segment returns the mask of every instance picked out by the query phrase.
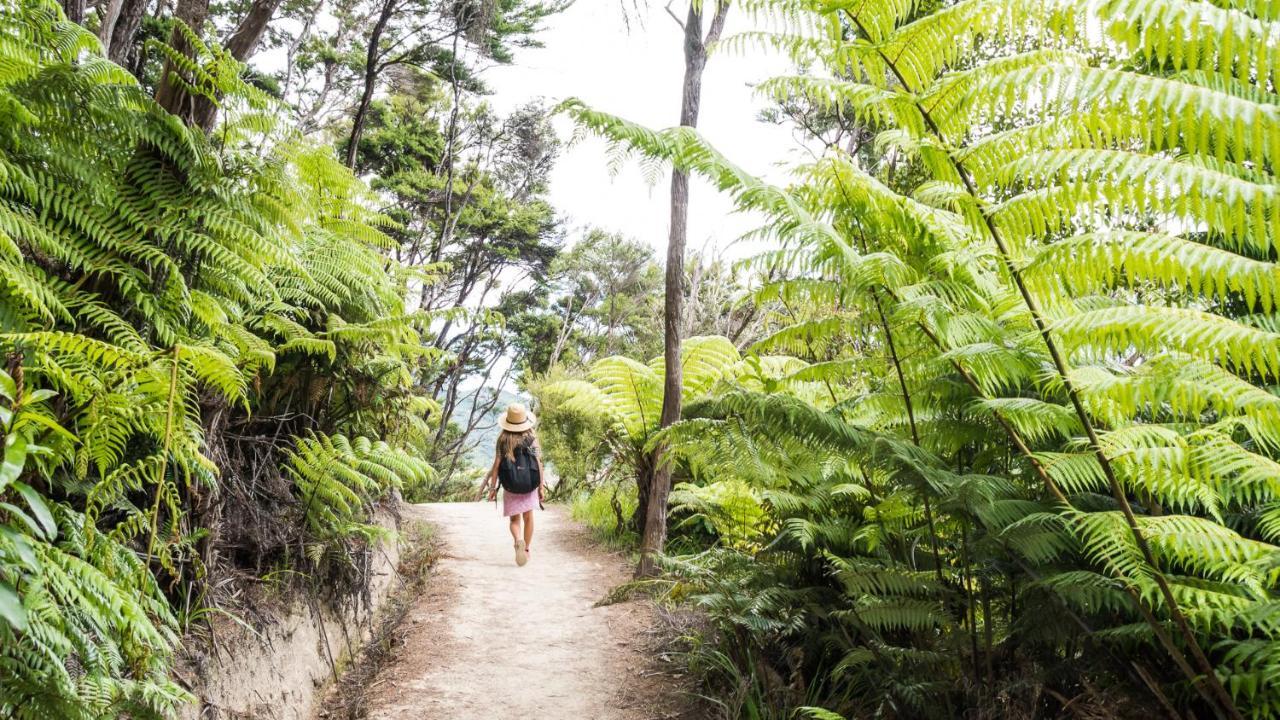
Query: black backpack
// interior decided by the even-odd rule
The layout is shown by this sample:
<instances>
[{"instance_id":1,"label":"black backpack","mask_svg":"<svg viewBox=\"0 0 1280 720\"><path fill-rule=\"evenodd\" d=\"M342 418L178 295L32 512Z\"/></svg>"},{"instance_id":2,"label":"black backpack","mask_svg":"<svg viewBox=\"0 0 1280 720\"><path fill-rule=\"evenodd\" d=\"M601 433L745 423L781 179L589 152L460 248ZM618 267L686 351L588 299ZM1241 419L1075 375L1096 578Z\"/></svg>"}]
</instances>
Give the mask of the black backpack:
<instances>
[{"instance_id":1,"label":"black backpack","mask_svg":"<svg viewBox=\"0 0 1280 720\"><path fill-rule=\"evenodd\" d=\"M505 455L501 457L498 470L498 478L501 485L506 492L517 494L525 494L535 490L541 485L540 469L536 455L529 443L521 443L514 448L513 458L509 459Z\"/></svg>"}]
</instances>

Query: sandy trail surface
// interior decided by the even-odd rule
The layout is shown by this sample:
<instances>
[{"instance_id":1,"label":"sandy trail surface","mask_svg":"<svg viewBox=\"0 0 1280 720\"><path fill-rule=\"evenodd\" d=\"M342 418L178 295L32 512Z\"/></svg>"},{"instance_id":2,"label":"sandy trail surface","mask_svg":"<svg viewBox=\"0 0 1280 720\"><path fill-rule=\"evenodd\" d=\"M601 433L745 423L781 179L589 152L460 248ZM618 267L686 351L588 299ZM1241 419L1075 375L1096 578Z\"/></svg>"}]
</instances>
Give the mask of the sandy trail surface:
<instances>
[{"instance_id":1,"label":"sandy trail surface","mask_svg":"<svg viewBox=\"0 0 1280 720\"><path fill-rule=\"evenodd\" d=\"M442 552L424 593L408 612L394 658L367 687L368 718L379 720L515 719L530 720L648 720L691 716L685 698L653 663L653 608L643 601L593 607L610 589L629 579L629 568L623 560L594 547L560 507L537 513L531 561L517 568L506 523L491 503L448 503L412 506L409 513L434 525Z\"/></svg>"}]
</instances>

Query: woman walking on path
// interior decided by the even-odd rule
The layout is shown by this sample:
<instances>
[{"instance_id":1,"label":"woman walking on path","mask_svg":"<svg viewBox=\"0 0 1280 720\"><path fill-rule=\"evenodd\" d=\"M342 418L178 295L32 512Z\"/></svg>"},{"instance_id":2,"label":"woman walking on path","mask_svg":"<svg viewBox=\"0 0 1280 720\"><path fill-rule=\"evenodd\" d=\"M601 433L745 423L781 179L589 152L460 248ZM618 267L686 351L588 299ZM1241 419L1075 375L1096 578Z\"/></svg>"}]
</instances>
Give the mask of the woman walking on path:
<instances>
[{"instance_id":1,"label":"woman walking on path","mask_svg":"<svg viewBox=\"0 0 1280 720\"><path fill-rule=\"evenodd\" d=\"M484 479L481 490L482 494L487 490L489 500L494 500L500 483L503 489L503 514L509 518L509 529L513 538L516 564L522 566L528 561L534 529L534 509L539 507L544 498L543 469L539 444L533 430L537 419L522 403L510 404L498 422L502 430L497 442L494 462Z\"/></svg>"}]
</instances>

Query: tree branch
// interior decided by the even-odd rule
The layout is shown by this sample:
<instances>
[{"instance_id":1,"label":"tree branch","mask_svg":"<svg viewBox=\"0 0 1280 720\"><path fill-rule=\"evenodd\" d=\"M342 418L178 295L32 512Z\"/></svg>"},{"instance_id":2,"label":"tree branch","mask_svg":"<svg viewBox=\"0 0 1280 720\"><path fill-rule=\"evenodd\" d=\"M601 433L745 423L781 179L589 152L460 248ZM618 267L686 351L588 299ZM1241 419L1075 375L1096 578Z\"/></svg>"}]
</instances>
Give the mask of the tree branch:
<instances>
[{"instance_id":1,"label":"tree branch","mask_svg":"<svg viewBox=\"0 0 1280 720\"><path fill-rule=\"evenodd\" d=\"M685 24L679 17L679 16L672 11L671 7L673 0L664 7L664 10L681 29L683 32L685 29Z\"/></svg>"}]
</instances>

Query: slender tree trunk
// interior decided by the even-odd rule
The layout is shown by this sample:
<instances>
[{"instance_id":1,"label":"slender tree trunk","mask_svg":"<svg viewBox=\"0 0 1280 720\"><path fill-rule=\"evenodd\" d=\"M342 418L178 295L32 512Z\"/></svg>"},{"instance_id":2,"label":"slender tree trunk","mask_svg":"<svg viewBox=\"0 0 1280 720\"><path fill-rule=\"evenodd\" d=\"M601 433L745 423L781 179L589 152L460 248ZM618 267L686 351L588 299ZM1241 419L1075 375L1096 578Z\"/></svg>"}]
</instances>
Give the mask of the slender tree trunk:
<instances>
[{"instance_id":1,"label":"slender tree trunk","mask_svg":"<svg viewBox=\"0 0 1280 720\"><path fill-rule=\"evenodd\" d=\"M282 84L282 94L288 98L288 92L291 88L295 70L295 59L299 50L309 39L317 17L323 12L325 4L324 0L320 0L315 7L315 12L306 18L301 29L287 49L285 78Z\"/></svg>"},{"instance_id":2,"label":"slender tree trunk","mask_svg":"<svg viewBox=\"0 0 1280 720\"><path fill-rule=\"evenodd\" d=\"M254 0L245 15L237 25L225 44L225 48L235 59L244 62L255 53L267 27L281 3L281 0Z\"/></svg>"},{"instance_id":3,"label":"slender tree trunk","mask_svg":"<svg viewBox=\"0 0 1280 720\"><path fill-rule=\"evenodd\" d=\"M967 520L962 522L962 554L963 570L962 581L964 585L965 594L967 622L971 646L972 664L975 685L980 685L982 681L978 635L977 630L977 613L974 596L972 568L969 541L968 524Z\"/></svg>"},{"instance_id":4,"label":"slender tree trunk","mask_svg":"<svg viewBox=\"0 0 1280 720\"><path fill-rule=\"evenodd\" d=\"M436 243L431 254L431 263L438 263L451 239L456 221L453 208L455 173L457 154L456 149L458 121L460 113L461 99L461 89L457 74L460 29L455 28L452 39L452 45L449 69L449 79L452 92L452 100L445 141L446 145L440 168L444 170L444 192L443 215ZM469 196L471 189L469 185L467 193Z\"/></svg>"},{"instance_id":5,"label":"slender tree trunk","mask_svg":"<svg viewBox=\"0 0 1280 720\"><path fill-rule=\"evenodd\" d=\"M681 353L681 329L683 310L684 257L687 237L689 174L678 168L673 170L670 200L671 216L665 275L664 346L665 369L663 405L659 424L660 428L668 427L680 418L683 380ZM722 32L730 0L721 0L718 4L707 35L703 38L702 3L692 1L683 27L685 66L680 122L681 126L696 127L700 108L702 79L707 59L707 45L717 40ZM664 548L667 530L666 521L668 498L671 486L671 467L664 457L665 448L657 447L652 456L653 472L642 534L641 556L636 575L647 576L655 573L654 559Z\"/></svg>"},{"instance_id":6,"label":"slender tree trunk","mask_svg":"<svg viewBox=\"0 0 1280 720\"><path fill-rule=\"evenodd\" d=\"M350 168L355 168L358 155L358 144L364 128L380 71L381 53L380 40L396 8L397 0L385 0L370 36L367 48L363 90L353 118L352 128L348 140L346 163Z\"/></svg>"},{"instance_id":7,"label":"slender tree trunk","mask_svg":"<svg viewBox=\"0 0 1280 720\"><path fill-rule=\"evenodd\" d=\"M575 313L573 306L573 295L569 294L566 311L562 326L557 336L557 340L548 362L548 369L556 364L563 352L569 336L572 332L572 328L578 317L595 299L594 295L584 300Z\"/></svg>"},{"instance_id":8,"label":"slender tree trunk","mask_svg":"<svg viewBox=\"0 0 1280 720\"><path fill-rule=\"evenodd\" d=\"M994 691L993 634L992 624L993 616L992 605L990 597L990 588L991 580L989 576L985 578L980 576L979 580L981 592L981 605L983 616L984 653L986 680L989 691Z\"/></svg>"}]
</instances>

